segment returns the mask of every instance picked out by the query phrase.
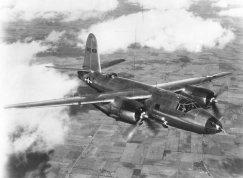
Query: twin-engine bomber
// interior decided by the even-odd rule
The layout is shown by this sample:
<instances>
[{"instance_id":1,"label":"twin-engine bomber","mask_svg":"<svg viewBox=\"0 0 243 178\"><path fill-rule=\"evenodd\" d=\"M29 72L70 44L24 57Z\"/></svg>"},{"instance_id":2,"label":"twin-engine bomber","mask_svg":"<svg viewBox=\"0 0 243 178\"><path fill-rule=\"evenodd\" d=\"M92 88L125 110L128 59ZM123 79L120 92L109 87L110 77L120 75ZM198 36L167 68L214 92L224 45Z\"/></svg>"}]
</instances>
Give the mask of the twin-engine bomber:
<instances>
[{"instance_id":1,"label":"twin-engine bomber","mask_svg":"<svg viewBox=\"0 0 243 178\"><path fill-rule=\"evenodd\" d=\"M217 98L223 91L223 89L216 93L208 89L196 86L223 77L230 75L232 73L224 72L209 76L192 78L171 82L153 85L143 83L129 79L120 77L115 73L104 73L100 70L125 61L124 59L115 60L101 64L98 52L98 47L96 38L93 34L89 34L86 44L83 67L82 69L70 67L52 66L53 68L77 71L78 78L97 91L97 93L93 94L43 101L36 102L22 103L6 106L6 108L24 108L50 106L69 105L78 105L93 104L95 107L108 116L114 118L119 121L128 123L132 125L128 129L127 137L130 139L137 129L141 124L146 123L149 129L155 132L158 125L167 128L172 127L201 134L214 134L224 131L220 120L222 117L216 104ZM212 114L206 109L212 109Z\"/></svg>"}]
</instances>

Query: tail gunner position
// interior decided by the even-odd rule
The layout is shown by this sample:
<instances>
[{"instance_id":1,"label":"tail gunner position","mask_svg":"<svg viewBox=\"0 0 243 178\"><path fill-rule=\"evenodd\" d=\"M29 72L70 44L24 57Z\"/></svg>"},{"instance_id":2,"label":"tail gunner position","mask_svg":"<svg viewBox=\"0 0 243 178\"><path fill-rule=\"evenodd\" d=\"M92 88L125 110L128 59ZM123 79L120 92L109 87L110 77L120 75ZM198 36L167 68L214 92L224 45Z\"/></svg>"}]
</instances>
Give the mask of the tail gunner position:
<instances>
[{"instance_id":1,"label":"tail gunner position","mask_svg":"<svg viewBox=\"0 0 243 178\"><path fill-rule=\"evenodd\" d=\"M52 67L59 69L73 70L77 71L78 77L88 85L96 90L98 94L92 94L81 96L51 100L16 104L5 107L8 108L24 108L50 106L67 105L77 105L92 104L102 112L108 116L114 118L118 121L125 122L131 124L131 132L145 122L150 130L155 130L155 125L160 125L166 128L172 127L201 134L215 134L223 131L222 125L220 121L221 115L216 104L217 102L217 96L221 94L222 92L215 93L205 88L196 86L228 75L231 73L225 72L209 76L191 78L182 80L159 84L155 86L129 79L120 77L115 73L103 73L102 69L110 67L126 60L120 59L100 64L100 58L98 52L98 47L96 38L93 34L89 34L86 44L84 60L82 69L62 67ZM211 114L206 110L211 108L214 114Z\"/></svg>"}]
</instances>

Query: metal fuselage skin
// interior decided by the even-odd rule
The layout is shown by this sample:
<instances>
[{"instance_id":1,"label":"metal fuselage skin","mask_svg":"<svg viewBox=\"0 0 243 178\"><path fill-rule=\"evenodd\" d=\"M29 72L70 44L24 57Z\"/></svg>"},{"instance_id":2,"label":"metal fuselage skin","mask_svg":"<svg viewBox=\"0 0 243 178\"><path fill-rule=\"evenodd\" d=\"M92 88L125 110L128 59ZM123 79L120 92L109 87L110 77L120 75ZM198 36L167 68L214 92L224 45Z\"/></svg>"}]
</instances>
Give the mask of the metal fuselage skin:
<instances>
[{"instance_id":1,"label":"metal fuselage skin","mask_svg":"<svg viewBox=\"0 0 243 178\"><path fill-rule=\"evenodd\" d=\"M183 96L167 90L155 88L155 87L136 81L124 78L119 77L111 74L103 74L99 72L94 72L86 73L78 72L78 77L88 85L96 90L101 93L111 91L115 91L130 90L134 89L143 90L151 93L151 97L145 101L145 104L149 110L153 113L152 118L160 123L162 118L168 120L168 125L174 127L188 131L194 132L200 134L214 134L220 131L216 130L211 126L211 122L216 123L221 126L223 125L214 117L204 109L197 109L196 112L192 110L188 112L184 112L178 109L178 105L181 100L190 100ZM102 104L95 104L94 106L109 116L110 116L108 110L110 104L106 105Z\"/></svg>"}]
</instances>

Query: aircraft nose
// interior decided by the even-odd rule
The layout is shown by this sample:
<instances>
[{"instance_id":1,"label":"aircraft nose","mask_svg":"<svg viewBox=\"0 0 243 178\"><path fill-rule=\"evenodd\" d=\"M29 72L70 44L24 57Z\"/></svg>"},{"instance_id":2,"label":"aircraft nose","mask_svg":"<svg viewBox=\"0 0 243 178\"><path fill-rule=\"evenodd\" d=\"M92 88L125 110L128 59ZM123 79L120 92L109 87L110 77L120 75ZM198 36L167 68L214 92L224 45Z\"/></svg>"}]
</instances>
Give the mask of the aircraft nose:
<instances>
[{"instance_id":1,"label":"aircraft nose","mask_svg":"<svg viewBox=\"0 0 243 178\"><path fill-rule=\"evenodd\" d=\"M214 117L212 117L208 119L205 126L205 130L207 134L215 134L220 132L223 131L222 123L217 119Z\"/></svg>"}]
</instances>

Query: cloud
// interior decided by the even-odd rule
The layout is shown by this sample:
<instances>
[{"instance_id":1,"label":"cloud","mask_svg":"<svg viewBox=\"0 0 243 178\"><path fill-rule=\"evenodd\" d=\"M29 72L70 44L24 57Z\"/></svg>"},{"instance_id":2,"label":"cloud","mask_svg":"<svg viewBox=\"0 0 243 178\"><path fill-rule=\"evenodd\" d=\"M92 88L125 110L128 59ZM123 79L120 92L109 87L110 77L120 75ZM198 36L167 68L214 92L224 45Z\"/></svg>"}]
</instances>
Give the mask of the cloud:
<instances>
[{"instance_id":1,"label":"cloud","mask_svg":"<svg viewBox=\"0 0 243 178\"><path fill-rule=\"evenodd\" d=\"M61 31L61 32L53 30L50 34L49 32L49 34L46 38L45 40L49 42L57 43L60 39L65 33L65 31Z\"/></svg>"},{"instance_id":2,"label":"cloud","mask_svg":"<svg viewBox=\"0 0 243 178\"><path fill-rule=\"evenodd\" d=\"M218 14L221 16L227 16L232 17L243 18L243 1L239 0L215 0L217 1L213 1L212 5L213 7L217 7L221 8L221 9Z\"/></svg>"},{"instance_id":3,"label":"cloud","mask_svg":"<svg viewBox=\"0 0 243 178\"><path fill-rule=\"evenodd\" d=\"M227 16L234 17L243 18L243 8L232 8L234 9L224 10L220 11L219 14L221 16Z\"/></svg>"},{"instance_id":4,"label":"cloud","mask_svg":"<svg viewBox=\"0 0 243 178\"><path fill-rule=\"evenodd\" d=\"M80 36L81 40L85 42L85 40L90 32L94 33L97 37L99 45L99 51L102 53L111 53L117 50L121 49L125 50L131 43L138 42L143 46L147 46L158 49L162 48L167 51L174 51L180 49L184 49L193 52L198 52L205 48L222 47L233 39L234 39L234 34L228 29L222 27L219 22L208 19L204 19L189 12L182 9L177 9L175 10L168 10L164 11L152 10L122 16L115 19L112 19L92 25L89 29L83 30L81 31Z\"/></svg>"},{"instance_id":5,"label":"cloud","mask_svg":"<svg viewBox=\"0 0 243 178\"><path fill-rule=\"evenodd\" d=\"M85 20L91 18L102 18L105 13L106 12L95 10L91 10L93 11L75 11L67 13L65 13L63 21L65 22L74 21L80 19Z\"/></svg>"},{"instance_id":6,"label":"cloud","mask_svg":"<svg viewBox=\"0 0 243 178\"><path fill-rule=\"evenodd\" d=\"M3 108L5 105L18 102L31 101L36 101L46 99L61 98L71 90L76 88L78 84L77 80L71 79L66 75L58 73L54 70L47 70L42 63L42 65L36 63L35 58L35 54L48 48L48 46L42 46L39 42L23 43L18 42L11 44L0 43L1 58L0 79L1 83L0 87L1 95L0 107L1 121L1 140L4 140L2 150L5 145L5 149L1 151L1 157L4 157L6 162L6 157L4 154L16 154L24 152L27 150L32 151L45 151L51 148L57 144L63 143L64 139L64 135L67 128L68 112L66 112L65 107L44 108L19 110L17 109L12 109L8 110Z\"/></svg>"},{"instance_id":7,"label":"cloud","mask_svg":"<svg viewBox=\"0 0 243 178\"><path fill-rule=\"evenodd\" d=\"M10 153L22 153L26 151L26 150L30 150L34 152L39 151L46 151L53 148L59 144L63 144L65 134L68 128L67 125L68 118L68 114L63 107L60 108L43 108L33 109L21 111L11 111L7 113L7 119L10 119L9 124L9 130L8 130L10 137L10 150L9 148Z\"/></svg>"},{"instance_id":8,"label":"cloud","mask_svg":"<svg viewBox=\"0 0 243 178\"><path fill-rule=\"evenodd\" d=\"M194 2L191 0L179 0L181 1L175 0L164 1L158 0L128 0L129 3L134 3L140 5L142 8L147 9L165 10L180 9L188 9L191 5Z\"/></svg>"},{"instance_id":9,"label":"cloud","mask_svg":"<svg viewBox=\"0 0 243 178\"><path fill-rule=\"evenodd\" d=\"M96 17L102 13L115 9L118 5L118 0L81 0L83 1L77 0L24 0L26 1L18 0L10 0L8 1L4 1L0 3L1 15L1 20L12 20L21 19L30 20L36 18L54 18L62 15L72 20L80 18L83 19L83 18Z\"/></svg>"},{"instance_id":10,"label":"cloud","mask_svg":"<svg viewBox=\"0 0 243 178\"><path fill-rule=\"evenodd\" d=\"M226 8L232 7L233 8L239 7L243 7L243 1L239 0L212 0L212 4L213 3L212 5L215 7Z\"/></svg>"}]
</instances>

